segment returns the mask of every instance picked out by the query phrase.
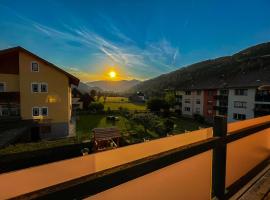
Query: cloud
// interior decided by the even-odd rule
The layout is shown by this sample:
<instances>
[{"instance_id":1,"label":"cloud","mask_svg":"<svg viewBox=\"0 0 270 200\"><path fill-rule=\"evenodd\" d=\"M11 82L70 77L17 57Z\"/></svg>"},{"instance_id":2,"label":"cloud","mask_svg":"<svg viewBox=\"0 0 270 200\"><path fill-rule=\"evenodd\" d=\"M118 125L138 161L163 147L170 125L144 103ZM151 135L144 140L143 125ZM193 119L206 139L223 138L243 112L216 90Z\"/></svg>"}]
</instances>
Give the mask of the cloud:
<instances>
[{"instance_id":1,"label":"cloud","mask_svg":"<svg viewBox=\"0 0 270 200\"><path fill-rule=\"evenodd\" d=\"M75 25L67 24L60 24L57 28L36 22L17 13L15 13L17 17L23 21L23 23L17 21L16 23L23 24L28 27L32 27L33 31L37 32L48 37L53 41L62 42L66 45L70 45L72 49L74 44L78 43L84 47L89 48L89 52L91 59L95 59L96 55L103 56L108 59L111 63L119 66L124 69L129 77L133 76L147 78L151 77L176 69L179 59L179 49L175 47L165 38L160 39L159 41L151 42L146 42L144 47L139 46L136 42L123 33L115 24L111 19L105 16L100 16L104 21L104 27L114 35L117 38L114 40L106 38L105 36L91 30L82 23L79 23ZM86 77L85 73L80 71L80 67L68 69L75 75L75 72L81 76Z\"/></svg>"}]
</instances>

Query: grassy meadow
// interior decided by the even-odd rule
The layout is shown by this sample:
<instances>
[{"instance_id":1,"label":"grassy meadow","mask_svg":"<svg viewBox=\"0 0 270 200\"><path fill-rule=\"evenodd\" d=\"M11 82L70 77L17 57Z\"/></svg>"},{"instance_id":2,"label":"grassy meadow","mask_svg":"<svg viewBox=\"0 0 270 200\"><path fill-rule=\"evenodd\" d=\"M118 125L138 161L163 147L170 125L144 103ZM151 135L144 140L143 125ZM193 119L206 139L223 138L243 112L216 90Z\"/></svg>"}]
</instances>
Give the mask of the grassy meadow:
<instances>
[{"instance_id":1,"label":"grassy meadow","mask_svg":"<svg viewBox=\"0 0 270 200\"><path fill-rule=\"evenodd\" d=\"M127 108L129 110L133 110L142 111L146 110L146 105L144 104L136 104L132 102L129 101L128 98L124 97L107 97L105 103L104 102L104 98L103 97L99 99L100 100L98 101L104 103L104 110L106 111L109 107L112 110L117 110L120 108L118 107Z\"/></svg>"}]
</instances>

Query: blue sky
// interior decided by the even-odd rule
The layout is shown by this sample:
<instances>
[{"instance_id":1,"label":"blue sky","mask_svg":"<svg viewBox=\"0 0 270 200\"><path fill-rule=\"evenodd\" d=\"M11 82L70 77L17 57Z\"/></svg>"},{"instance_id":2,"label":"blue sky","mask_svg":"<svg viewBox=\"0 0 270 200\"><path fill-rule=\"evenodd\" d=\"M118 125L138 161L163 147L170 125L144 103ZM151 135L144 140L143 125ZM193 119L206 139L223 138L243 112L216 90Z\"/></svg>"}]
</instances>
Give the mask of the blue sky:
<instances>
[{"instance_id":1,"label":"blue sky","mask_svg":"<svg viewBox=\"0 0 270 200\"><path fill-rule=\"evenodd\" d=\"M230 55L244 48L260 43L270 41L270 0L251 1L247 0L231 1L211 0L191 1L169 0L73 0L63 0L24 1L18 0L0 0L0 49L16 46L21 46L41 56L77 76L83 81L89 81L107 79L109 70L116 70L118 79L139 79L143 80L178 69L180 67L200 61L226 55Z\"/></svg>"}]
</instances>

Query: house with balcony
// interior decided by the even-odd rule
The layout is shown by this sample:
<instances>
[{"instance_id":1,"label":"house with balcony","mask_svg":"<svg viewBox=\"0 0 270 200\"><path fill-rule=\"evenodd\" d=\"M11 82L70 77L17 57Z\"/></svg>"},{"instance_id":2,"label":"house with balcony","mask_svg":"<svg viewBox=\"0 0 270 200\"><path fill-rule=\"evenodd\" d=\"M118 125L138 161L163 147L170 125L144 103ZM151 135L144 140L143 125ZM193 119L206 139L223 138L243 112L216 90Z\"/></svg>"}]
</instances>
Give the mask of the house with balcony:
<instances>
[{"instance_id":1,"label":"house with balcony","mask_svg":"<svg viewBox=\"0 0 270 200\"><path fill-rule=\"evenodd\" d=\"M53 64L25 49L21 47L16 47L14 48L5 49L0 51L0 117L17 117L23 120L33 120L33 126L31 130L31 135L37 138L50 138L65 137L71 134L70 131L75 129L69 127L73 126L72 121L72 112L71 85L79 85L79 79L70 74Z\"/></svg>"}]
</instances>

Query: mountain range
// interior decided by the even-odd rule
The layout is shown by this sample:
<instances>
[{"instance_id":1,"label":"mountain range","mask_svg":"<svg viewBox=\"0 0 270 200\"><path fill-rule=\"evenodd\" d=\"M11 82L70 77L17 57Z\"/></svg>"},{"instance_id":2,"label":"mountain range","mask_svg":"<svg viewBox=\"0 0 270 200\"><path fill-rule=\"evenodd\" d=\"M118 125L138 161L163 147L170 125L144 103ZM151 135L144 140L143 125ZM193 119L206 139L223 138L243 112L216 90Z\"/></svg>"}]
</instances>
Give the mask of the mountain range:
<instances>
[{"instance_id":1,"label":"mountain range","mask_svg":"<svg viewBox=\"0 0 270 200\"><path fill-rule=\"evenodd\" d=\"M166 89L204 89L233 87L256 86L266 84L270 84L270 42L266 42L243 50L231 56L227 56L200 62L184 67L170 73L161 75L155 78L147 80L138 84L130 89L130 92L141 91L147 94L155 93L159 93Z\"/></svg>"},{"instance_id":2,"label":"mountain range","mask_svg":"<svg viewBox=\"0 0 270 200\"><path fill-rule=\"evenodd\" d=\"M119 92L123 92L127 90L128 90L141 82L141 81L133 79L134 80L127 80L113 81L105 80L89 82L88 82L84 84L92 88L95 87L99 88L104 91Z\"/></svg>"}]
</instances>

